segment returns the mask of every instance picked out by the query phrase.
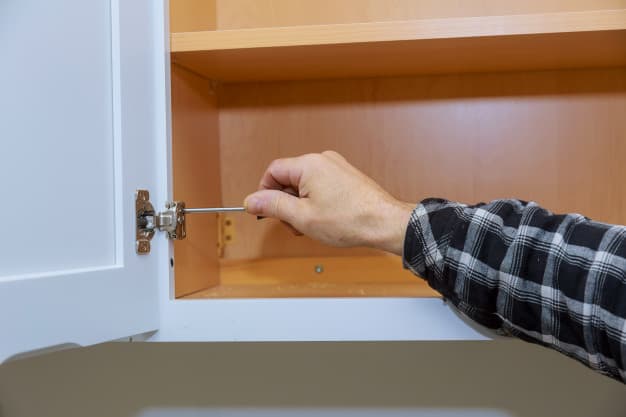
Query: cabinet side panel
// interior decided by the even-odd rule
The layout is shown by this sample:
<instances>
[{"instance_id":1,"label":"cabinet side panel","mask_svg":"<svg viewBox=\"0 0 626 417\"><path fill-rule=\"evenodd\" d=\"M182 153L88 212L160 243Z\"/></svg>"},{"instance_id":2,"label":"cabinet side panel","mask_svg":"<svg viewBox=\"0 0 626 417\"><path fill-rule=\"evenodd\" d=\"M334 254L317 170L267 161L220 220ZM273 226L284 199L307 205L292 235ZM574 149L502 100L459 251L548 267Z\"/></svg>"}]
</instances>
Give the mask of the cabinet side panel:
<instances>
[{"instance_id":1,"label":"cabinet side panel","mask_svg":"<svg viewBox=\"0 0 626 417\"><path fill-rule=\"evenodd\" d=\"M626 0L530 0L526 1L506 0L459 1L455 0L429 1L401 0L224 0L216 0L217 29L227 29L347 23L439 18L542 13L626 8Z\"/></svg>"},{"instance_id":2,"label":"cabinet side panel","mask_svg":"<svg viewBox=\"0 0 626 417\"><path fill-rule=\"evenodd\" d=\"M172 139L174 194L174 199L185 201L188 207L208 207L221 205L221 192L219 178L219 144L218 135L216 97L210 82L173 64L171 73L172 83ZM187 216L187 236L185 240L175 242L175 296L181 296L219 284L219 276L217 250L217 215L197 214Z\"/></svg>"},{"instance_id":3,"label":"cabinet side panel","mask_svg":"<svg viewBox=\"0 0 626 417\"><path fill-rule=\"evenodd\" d=\"M170 32L185 32L215 30L216 28L216 0L170 0Z\"/></svg>"},{"instance_id":4,"label":"cabinet side panel","mask_svg":"<svg viewBox=\"0 0 626 417\"><path fill-rule=\"evenodd\" d=\"M225 85L220 95L220 138L222 163L222 188L224 201L237 203L256 187L261 174L272 159L335 149L398 198L415 202L427 197L442 197L467 203L503 198L533 200L556 212L578 212L601 221L626 225L626 140L626 69L476 74L361 80L235 84ZM237 259L265 257L355 255L351 251L325 247L304 237L295 237L279 223L269 219L261 222L244 215L236 225L240 238L227 248L226 258ZM229 161L245 162L245 171Z\"/></svg>"}]
</instances>

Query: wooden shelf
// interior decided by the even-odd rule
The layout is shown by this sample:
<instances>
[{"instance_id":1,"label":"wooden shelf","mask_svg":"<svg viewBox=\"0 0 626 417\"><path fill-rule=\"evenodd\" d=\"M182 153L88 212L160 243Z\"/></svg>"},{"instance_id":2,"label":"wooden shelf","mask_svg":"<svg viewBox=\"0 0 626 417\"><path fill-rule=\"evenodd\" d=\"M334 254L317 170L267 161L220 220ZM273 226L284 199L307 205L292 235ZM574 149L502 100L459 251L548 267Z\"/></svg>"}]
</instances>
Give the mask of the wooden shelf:
<instances>
[{"instance_id":1,"label":"wooden shelf","mask_svg":"<svg viewBox=\"0 0 626 417\"><path fill-rule=\"evenodd\" d=\"M172 61L208 78L226 81L279 80L411 75L416 74L500 71L619 66L626 65L626 9L594 11L418 20L408 21L319 25L173 33L171 37Z\"/></svg>"},{"instance_id":2,"label":"wooden shelf","mask_svg":"<svg viewBox=\"0 0 626 417\"><path fill-rule=\"evenodd\" d=\"M216 298L267 298L290 297L439 297L423 280L402 268L400 257L390 256L349 256L347 257L319 257L273 258L248 261L226 261L222 263L220 274L220 284L215 287L197 292L182 298L189 299ZM322 266L323 272L315 272L318 265Z\"/></svg>"}]
</instances>

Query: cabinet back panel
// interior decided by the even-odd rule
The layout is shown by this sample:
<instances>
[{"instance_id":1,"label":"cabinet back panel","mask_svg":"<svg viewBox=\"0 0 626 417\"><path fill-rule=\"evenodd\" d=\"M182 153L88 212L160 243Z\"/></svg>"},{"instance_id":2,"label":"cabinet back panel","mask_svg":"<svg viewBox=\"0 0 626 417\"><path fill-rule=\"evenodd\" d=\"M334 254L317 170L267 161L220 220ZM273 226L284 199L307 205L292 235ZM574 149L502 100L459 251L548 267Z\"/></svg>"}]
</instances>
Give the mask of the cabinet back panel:
<instances>
[{"instance_id":1,"label":"cabinet back panel","mask_svg":"<svg viewBox=\"0 0 626 417\"><path fill-rule=\"evenodd\" d=\"M186 32L216 30L216 0L169 0L169 29L171 33L178 32Z\"/></svg>"},{"instance_id":2,"label":"cabinet back panel","mask_svg":"<svg viewBox=\"0 0 626 417\"><path fill-rule=\"evenodd\" d=\"M527 1L501 0L460 1L452 0L433 1L417 0L216 0L216 19L217 29L227 29L324 24L365 22L476 16L543 13L554 12L611 9L626 8L626 0L531 0Z\"/></svg>"},{"instance_id":3,"label":"cabinet back panel","mask_svg":"<svg viewBox=\"0 0 626 417\"><path fill-rule=\"evenodd\" d=\"M399 198L415 202L427 197L438 196L470 203L510 197L533 200L556 212L579 212L598 220L626 224L626 112L626 68L619 69L455 75L384 79L232 84L223 85L219 93L219 125L222 199L225 204L239 204L248 193L256 189L260 177L270 160L333 148ZM250 216L238 216L235 223L238 239L227 247L225 258L234 259L294 256L362 255L371 251L327 248L304 237L295 237L280 224L271 220L258 221Z\"/></svg>"}]
</instances>

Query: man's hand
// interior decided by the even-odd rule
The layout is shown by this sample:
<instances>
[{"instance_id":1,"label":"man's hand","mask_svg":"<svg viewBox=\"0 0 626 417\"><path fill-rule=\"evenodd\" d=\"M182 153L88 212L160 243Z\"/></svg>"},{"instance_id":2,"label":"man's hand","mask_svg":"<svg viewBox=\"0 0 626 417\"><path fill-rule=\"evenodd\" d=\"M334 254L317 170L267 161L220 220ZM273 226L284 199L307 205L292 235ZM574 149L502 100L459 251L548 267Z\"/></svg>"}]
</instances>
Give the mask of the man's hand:
<instances>
[{"instance_id":1,"label":"man's hand","mask_svg":"<svg viewBox=\"0 0 626 417\"><path fill-rule=\"evenodd\" d=\"M404 237L413 205L396 200L371 179L352 166L339 153L328 151L321 154L309 154L292 158L279 159L272 162L262 177L258 191L246 197L244 204L250 214L280 219L305 235L329 245L344 247L357 246L367 246L402 255Z\"/></svg>"}]
</instances>

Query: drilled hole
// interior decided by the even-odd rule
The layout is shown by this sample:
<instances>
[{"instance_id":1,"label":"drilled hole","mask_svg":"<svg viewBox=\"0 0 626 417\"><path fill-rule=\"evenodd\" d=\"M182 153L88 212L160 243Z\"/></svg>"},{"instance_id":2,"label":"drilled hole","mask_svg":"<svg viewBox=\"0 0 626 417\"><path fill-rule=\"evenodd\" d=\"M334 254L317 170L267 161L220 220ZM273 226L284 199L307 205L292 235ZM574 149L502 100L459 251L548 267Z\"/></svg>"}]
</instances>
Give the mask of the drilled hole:
<instances>
[{"instance_id":1,"label":"drilled hole","mask_svg":"<svg viewBox=\"0 0 626 417\"><path fill-rule=\"evenodd\" d=\"M174 259L172 258L170 258L170 267L173 268L174 266Z\"/></svg>"},{"instance_id":2,"label":"drilled hole","mask_svg":"<svg viewBox=\"0 0 626 417\"><path fill-rule=\"evenodd\" d=\"M230 235L226 235L225 238L225 240L230 241L231 240L231 236Z\"/></svg>"},{"instance_id":3,"label":"drilled hole","mask_svg":"<svg viewBox=\"0 0 626 417\"><path fill-rule=\"evenodd\" d=\"M231 226L232 222L231 220L226 220L225 223L226 226Z\"/></svg>"}]
</instances>

